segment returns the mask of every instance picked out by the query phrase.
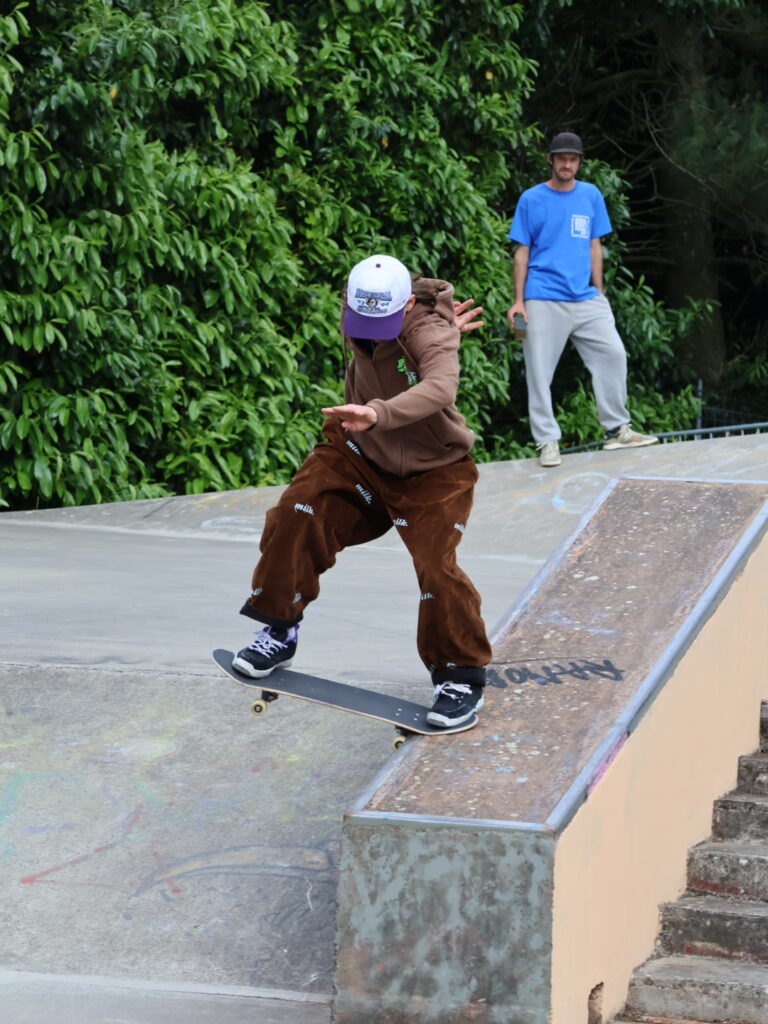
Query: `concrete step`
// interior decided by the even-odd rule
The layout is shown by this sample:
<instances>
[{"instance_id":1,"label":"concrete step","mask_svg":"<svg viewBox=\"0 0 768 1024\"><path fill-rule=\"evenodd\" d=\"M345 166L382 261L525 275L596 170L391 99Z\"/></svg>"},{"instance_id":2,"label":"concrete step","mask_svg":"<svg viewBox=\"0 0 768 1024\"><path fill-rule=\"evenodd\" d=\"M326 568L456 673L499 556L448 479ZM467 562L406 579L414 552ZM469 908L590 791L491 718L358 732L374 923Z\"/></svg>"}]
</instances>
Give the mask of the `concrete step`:
<instances>
[{"instance_id":1,"label":"concrete step","mask_svg":"<svg viewBox=\"0 0 768 1024\"><path fill-rule=\"evenodd\" d=\"M712 896L689 896L662 905L658 950L665 955L698 955L768 963L768 903L745 901L730 897Z\"/></svg>"},{"instance_id":2,"label":"concrete step","mask_svg":"<svg viewBox=\"0 0 768 1024\"><path fill-rule=\"evenodd\" d=\"M691 1018L684 1018L652 1015L648 1014L639 1014L635 1013L631 1017L622 1015L613 1017L609 1024L705 1024L705 1022L694 1020Z\"/></svg>"},{"instance_id":3,"label":"concrete step","mask_svg":"<svg viewBox=\"0 0 768 1024\"><path fill-rule=\"evenodd\" d=\"M752 755L739 757L737 788L739 792L764 795L768 795L768 753L760 753Z\"/></svg>"},{"instance_id":4,"label":"concrete step","mask_svg":"<svg viewBox=\"0 0 768 1024\"><path fill-rule=\"evenodd\" d=\"M726 960L703 957L672 956L648 961L635 971L630 984L628 1002L623 1014L631 1019L637 1013L659 1017L702 1022L726 1021L744 1024L768 1024L768 964L738 963Z\"/></svg>"},{"instance_id":5,"label":"concrete step","mask_svg":"<svg viewBox=\"0 0 768 1024\"><path fill-rule=\"evenodd\" d=\"M750 899L768 901L768 842L748 841L706 842L693 847L688 853L688 888L691 893L705 893L745 897Z\"/></svg>"},{"instance_id":6,"label":"concrete step","mask_svg":"<svg viewBox=\"0 0 768 1024\"><path fill-rule=\"evenodd\" d=\"M713 838L720 840L743 839L768 840L768 795L735 792L716 800L713 807Z\"/></svg>"},{"instance_id":7,"label":"concrete step","mask_svg":"<svg viewBox=\"0 0 768 1024\"><path fill-rule=\"evenodd\" d=\"M689 1018L684 1018L646 1014L633 1013L631 1017L622 1015L612 1018L609 1024L709 1024L709 1022L705 1022ZM749 1024L749 1022L739 1022L739 1024Z\"/></svg>"}]
</instances>

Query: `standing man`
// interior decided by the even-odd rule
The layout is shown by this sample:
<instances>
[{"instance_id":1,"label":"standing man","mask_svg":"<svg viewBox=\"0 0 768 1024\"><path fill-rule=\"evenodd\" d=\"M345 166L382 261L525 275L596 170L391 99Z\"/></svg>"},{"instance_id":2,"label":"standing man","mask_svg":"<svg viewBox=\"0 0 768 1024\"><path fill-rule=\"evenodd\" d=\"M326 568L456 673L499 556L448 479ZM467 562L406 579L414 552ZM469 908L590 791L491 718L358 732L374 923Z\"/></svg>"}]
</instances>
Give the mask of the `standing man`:
<instances>
[{"instance_id":1,"label":"standing man","mask_svg":"<svg viewBox=\"0 0 768 1024\"><path fill-rule=\"evenodd\" d=\"M526 370L530 424L542 467L554 467L561 463L559 444L561 432L552 407L551 382L567 341L571 339L591 375L600 421L605 431L604 449L633 448L657 443L659 438L632 431L627 407L626 353L608 301L603 292L603 260L601 238L612 231L603 196L595 186L575 179L584 153L580 137L565 131L553 137L547 157L552 172L549 180L526 190L520 197L508 236L517 246L514 257L514 303L506 315L513 328L515 316L522 316L527 324L523 347Z\"/></svg>"},{"instance_id":2,"label":"standing man","mask_svg":"<svg viewBox=\"0 0 768 1024\"><path fill-rule=\"evenodd\" d=\"M357 264L350 273L343 298L342 341L348 361L345 379L345 404L322 409L325 440L314 448L266 519L250 594L240 613L265 625L250 645L237 653L233 666L255 679L268 675L275 667L290 665L296 651L299 625L306 607L319 595L319 579L344 548L374 539L395 527L412 558L419 586L417 648L434 686L434 699L427 721L445 727L462 724L482 707L486 670L492 654L481 615L479 593L457 564L456 552L470 513L478 473L470 452L475 439L455 405L459 376L459 332L481 326L474 318L481 310L453 302L453 287L444 281L411 277L406 267L392 256L374 255Z\"/></svg>"}]
</instances>

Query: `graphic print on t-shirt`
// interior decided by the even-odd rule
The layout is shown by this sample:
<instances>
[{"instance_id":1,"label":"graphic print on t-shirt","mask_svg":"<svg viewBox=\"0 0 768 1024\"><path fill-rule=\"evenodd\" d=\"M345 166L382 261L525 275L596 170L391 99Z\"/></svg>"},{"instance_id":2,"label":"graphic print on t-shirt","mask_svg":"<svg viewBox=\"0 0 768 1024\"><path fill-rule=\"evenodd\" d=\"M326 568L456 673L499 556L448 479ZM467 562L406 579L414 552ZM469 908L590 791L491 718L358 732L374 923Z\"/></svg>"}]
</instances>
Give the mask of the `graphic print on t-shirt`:
<instances>
[{"instance_id":1,"label":"graphic print on t-shirt","mask_svg":"<svg viewBox=\"0 0 768 1024\"><path fill-rule=\"evenodd\" d=\"M571 217L571 233L572 237L590 239L590 216L582 214L573 214Z\"/></svg>"}]
</instances>

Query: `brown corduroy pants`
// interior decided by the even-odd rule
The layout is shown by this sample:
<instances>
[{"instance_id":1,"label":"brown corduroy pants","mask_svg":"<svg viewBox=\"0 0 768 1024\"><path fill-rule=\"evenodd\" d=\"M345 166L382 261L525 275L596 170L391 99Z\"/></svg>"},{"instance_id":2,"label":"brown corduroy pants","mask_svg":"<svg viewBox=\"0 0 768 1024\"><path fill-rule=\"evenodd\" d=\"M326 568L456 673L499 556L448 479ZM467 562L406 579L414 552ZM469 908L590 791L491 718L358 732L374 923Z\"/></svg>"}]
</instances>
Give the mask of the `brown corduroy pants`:
<instances>
[{"instance_id":1,"label":"brown corduroy pants","mask_svg":"<svg viewBox=\"0 0 768 1024\"><path fill-rule=\"evenodd\" d=\"M268 511L260 544L261 556L252 576L252 592L241 613L269 625L284 629L299 622L307 605L319 595L319 576L333 565L340 550L380 537L394 525L411 555L420 588L417 642L419 654L436 683L451 676L449 666L465 666L476 670L462 675L482 684L485 674L481 669L491 660L491 650L481 615L479 594L456 560L456 550L468 521L478 474L474 461L468 456L455 463L404 478L385 473L363 456L352 434L333 424L325 427L326 441L315 446L276 505Z\"/></svg>"}]
</instances>

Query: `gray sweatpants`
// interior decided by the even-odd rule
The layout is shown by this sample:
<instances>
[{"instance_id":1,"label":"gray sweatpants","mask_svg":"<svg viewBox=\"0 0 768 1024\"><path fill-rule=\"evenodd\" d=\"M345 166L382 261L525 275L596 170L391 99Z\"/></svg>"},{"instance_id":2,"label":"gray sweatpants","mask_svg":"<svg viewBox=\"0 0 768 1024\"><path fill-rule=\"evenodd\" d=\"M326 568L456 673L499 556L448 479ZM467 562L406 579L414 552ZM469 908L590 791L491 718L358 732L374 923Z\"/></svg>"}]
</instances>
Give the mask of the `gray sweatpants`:
<instances>
[{"instance_id":1,"label":"gray sweatpants","mask_svg":"<svg viewBox=\"0 0 768 1024\"><path fill-rule=\"evenodd\" d=\"M603 295L592 299L578 302L565 302L533 299L525 302L528 322L523 348L525 363L531 431L536 444L560 439L561 432L552 408L551 385L555 371L569 337L591 375L600 422L606 431L612 431L631 420L626 407L627 391L627 364L625 348L617 331L609 302Z\"/></svg>"}]
</instances>

